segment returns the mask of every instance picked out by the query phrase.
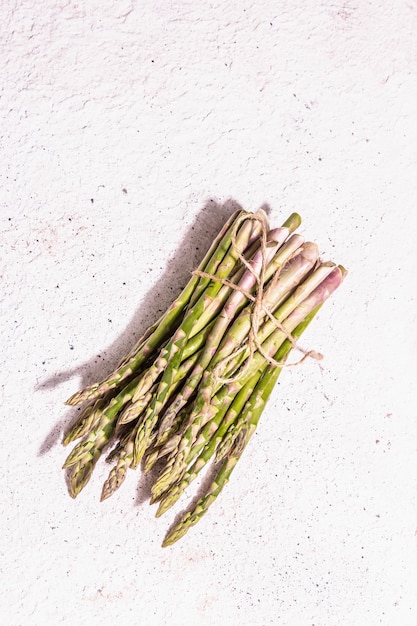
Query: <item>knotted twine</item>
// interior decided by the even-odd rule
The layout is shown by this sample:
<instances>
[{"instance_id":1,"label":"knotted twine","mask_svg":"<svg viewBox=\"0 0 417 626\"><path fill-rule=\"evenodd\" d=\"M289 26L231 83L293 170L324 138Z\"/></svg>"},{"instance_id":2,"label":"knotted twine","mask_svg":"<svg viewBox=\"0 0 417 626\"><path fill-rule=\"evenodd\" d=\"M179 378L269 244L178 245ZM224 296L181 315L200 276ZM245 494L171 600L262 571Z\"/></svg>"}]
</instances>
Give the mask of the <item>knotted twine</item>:
<instances>
[{"instance_id":1,"label":"knotted twine","mask_svg":"<svg viewBox=\"0 0 417 626\"><path fill-rule=\"evenodd\" d=\"M231 281L200 270L195 270L193 274L215 281L242 293L252 304L250 315L250 328L246 343L224 358L214 367L212 373L215 383L228 384L233 383L241 378L248 371L257 350L271 366L280 368L297 366L301 364L308 358L312 358L316 360L321 360L323 355L313 350L306 350L299 346L296 340L283 324L279 322L264 302L265 278L265 273L267 266L266 250L268 246L274 245L273 241L268 242L269 225L265 212L260 210L255 213L242 214L235 222L231 239L232 246L240 261L255 278L257 289L255 296ZM259 339L259 327L264 314L270 319L277 329L281 331L290 342L293 348L304 354L298 361L291 363L284 361L278 361L269 355L263 348ZM237 232L241 224L247 220L257 221L261 226L260 243L262 261L259 273L256 272L237 245ZM241 354L248 346L249 354L243 366L239 368L237 374L229 378L223 378L219 373L225 370L227 364ZM275 273L271 280L271 286L277 283L283 266L281 266ZM293 253L292 258L301 252L302 247Z\"/></svg>"}]
</instances>

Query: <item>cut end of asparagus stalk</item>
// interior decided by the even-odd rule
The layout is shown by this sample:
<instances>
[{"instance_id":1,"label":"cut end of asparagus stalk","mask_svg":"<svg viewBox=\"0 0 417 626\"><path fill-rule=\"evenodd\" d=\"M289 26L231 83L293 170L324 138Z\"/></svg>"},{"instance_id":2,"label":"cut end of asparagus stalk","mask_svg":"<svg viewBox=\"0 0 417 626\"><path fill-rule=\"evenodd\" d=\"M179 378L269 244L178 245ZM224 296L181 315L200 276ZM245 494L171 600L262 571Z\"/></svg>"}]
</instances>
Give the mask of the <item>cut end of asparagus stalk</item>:
<instances>
[{"instance_id":1,"label":"cut end of asparagus stalk","mask_svg":"<svg viewBox=\"0 0 417 626\"><path fill-rule=\"evenodd\" d=\"M302 220L300 215L294 211L287 219L283 224L282 226L288 228L290 232L291 233L295 231L301 224Z\"/></svg>"},{"instance_id":2,"label":"cut end of asparagus stalk","mask_svg":"<svg viewBox=\"0 0 417 626\"><path fill-rule=\"evenodd\" d=\"M308 242L303 243L301 247L300 252L304 259L313 263L319 260L319 250L318 245L312 242L306 241Z\"/></svg>"}]
</instances>

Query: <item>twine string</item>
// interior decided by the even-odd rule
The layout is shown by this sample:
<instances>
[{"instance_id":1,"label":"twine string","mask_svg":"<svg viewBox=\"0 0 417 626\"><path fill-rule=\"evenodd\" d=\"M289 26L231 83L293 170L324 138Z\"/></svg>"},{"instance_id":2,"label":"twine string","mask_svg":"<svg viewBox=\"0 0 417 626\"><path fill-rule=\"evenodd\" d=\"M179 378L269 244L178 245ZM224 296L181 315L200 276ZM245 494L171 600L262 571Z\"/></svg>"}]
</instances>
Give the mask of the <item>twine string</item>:
<instances>
[{"instance_id":1,"label":"twine string","mask_svg":"<svg viewBox=\"0 0 417 626\"><path fill-rule=\"evenodd\" d=\"M324 356L313 350L306 350L299 346L296 340L283 324L279 322L265 303L265 274L267 266L267 259L266 252L268 245L273 245L274 242L268 242L268 235L269 227L265 213L261 211L256 213L243 215L237 219L232 232L231 244L240 261L254 277L257 288L255 297L239 285L229 280L201 270L195 270L192 274L215 281L242 293L252 304L250 315L250 327L246 343L241 346L225 357L213 368L212 375L215 383L228 384L235 382L247 372L257 350L271 366L280 368L297 366L301 364L309 357L320 361ZM304 354L298 361L291 363L284 361L278 361L269 355L264 349L259 339L259 329L261 321L265 315L270 319L277 329L281 331L290 342L293 348ZM238 230L242 222L249 219L259 222L261 227L260 239L261 255L262 259L260 271L256 272L248 260L244 256L244 251L239 249L236 239ZM224 378L219 374L226 369L228 364L248 348L249 354L242 367L237 366L238 372L230 378ZM281 265L275 273L271 280L271 286L277 283L282 267ZM297 249L290 258L300 254L301 250Z\"/></svg>"}]
</instances>

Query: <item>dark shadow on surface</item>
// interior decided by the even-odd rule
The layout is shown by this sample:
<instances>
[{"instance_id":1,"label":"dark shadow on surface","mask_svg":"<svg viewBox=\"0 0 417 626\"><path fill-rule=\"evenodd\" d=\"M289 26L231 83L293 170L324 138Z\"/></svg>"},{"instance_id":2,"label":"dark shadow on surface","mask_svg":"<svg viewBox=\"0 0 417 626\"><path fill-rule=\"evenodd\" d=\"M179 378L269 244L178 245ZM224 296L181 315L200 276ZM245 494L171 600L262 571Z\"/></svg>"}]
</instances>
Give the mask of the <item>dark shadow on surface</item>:
<instances>
[{"instance_id":1,"label":"dark shadow on surface","mask_svg":"<svg viewBox=\"0 0 417 626\"><path fill-rule=\"evenodd\" d=\"M43 390L52 389L75 376L81 376L80 390L95 382L103 379L115 369L122 358L133 346L146 329L162 314L181 291L188 281L191 273L202 259L216 236L232 213L241 208L237 202L231 199L222 204L210 198L197 215L182 239L175 254L167 260L165 271L154 286L142 298L142 302L124 331L110 346L101 350L88 361L75 368L57 373L40 384L35 390ZM62 433L68 429L76 421L80 407L69 407L67 413L51 430L40 447L38 455L42 456L50 451L62 437ZM105 355L105 360L98 355ZM144 492L148 490L144 487Z\"/></svg>"},{"instance_id":2,"label":"dark shadow on surface","mask_svg":"<svg viewBox=\"0 0 417 626\"><path fill-rule=\"evenodd\" d=\"M135 503L136 506L141 506L145 502L150 500L151 494L151 489L153 485L165 467L164 463L165 459L162 459L155 464L155 465L146 475L143 471L143 462L142 465L142 469L137 488Z\"/></svg>"}]
</instances>

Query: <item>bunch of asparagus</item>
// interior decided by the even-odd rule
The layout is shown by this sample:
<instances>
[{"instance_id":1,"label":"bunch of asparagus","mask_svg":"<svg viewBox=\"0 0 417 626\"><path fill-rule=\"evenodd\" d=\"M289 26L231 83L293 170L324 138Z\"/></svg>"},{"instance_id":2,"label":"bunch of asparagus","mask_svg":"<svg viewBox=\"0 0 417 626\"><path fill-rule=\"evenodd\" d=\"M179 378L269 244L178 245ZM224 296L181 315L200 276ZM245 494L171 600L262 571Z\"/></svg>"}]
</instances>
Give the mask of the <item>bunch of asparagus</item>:
<instances>
[{"instance_id":1,"label":"bunch of asparagus","mask_svg":"<svg viewBox=\"0 0 417 626\"><path fill-rule=\"evenodd\" d=\"M81 439L66 459L63 467L69 469L68 482L71 496L75 498L88 481L100 456L113 443L107 461L115 463L103 488L101 499L107 499L121 485L129 468L135 469L141 463L145 472L161 466L151 490L151 503L159 503L156 515L160 516L174 504L207 464L212 461L211 480L195 504L166 535L163 546L172 544L184 535L206 512L224 486L255 430L266 403L292 349L322 304L341 283L346 272L342 266L320 260L317 245L294 233L301 223L300 215L293 213L280 228L270 229L266 214L261 210L253 213L238 210L224 226L186 287L161 318L148 329L131 351L107 378L76 393L66 403L70 405L86 403L77 420L65 435L63 445Z\"/></svg>"}]
</instances>

